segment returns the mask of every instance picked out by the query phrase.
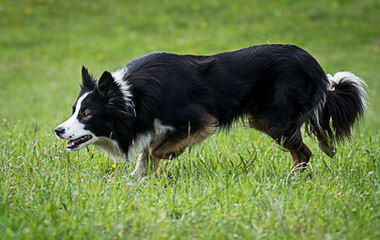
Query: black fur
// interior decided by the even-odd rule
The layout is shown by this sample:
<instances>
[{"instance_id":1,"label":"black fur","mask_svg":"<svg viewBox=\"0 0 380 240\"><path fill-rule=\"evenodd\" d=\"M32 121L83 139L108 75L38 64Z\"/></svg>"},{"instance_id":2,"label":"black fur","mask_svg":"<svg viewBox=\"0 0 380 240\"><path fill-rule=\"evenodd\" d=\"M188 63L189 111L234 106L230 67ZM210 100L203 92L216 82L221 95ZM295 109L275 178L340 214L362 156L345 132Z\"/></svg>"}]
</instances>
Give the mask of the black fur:
<instances>
[{"instance_id":1,"label":"black fur","mask_svg":"<svg viewBox=\"0 0 380 240\"><path fill-rule=\"evenodd\" d=\"M228 128L234 120L249 113L256 119L261 120L284 136L292 136L301 126L311 113L320 103L327 91L328 81L326 75L314 58L298 47L287 45L266 45L251 47L237 51L207 56L178 55L165 53L154 53L135 60L127 65L128 71L124 79L131 84L131 89L138 115L137 126L138 131L145 131L152 127L153 119L158 118L166 125L173 126L179 132L188 133L189 123L193 132L197 131L200 126L199 121L205 114L209 114L216 118L220 127Z\"/></svg>"},{"instance_id":2,"label":"black fur","mask_svg":"<svg viewBox=\"0 0 380 240\"><path fill-rule=\"evenodd\" d=\"M90 76L85 68L82 69L82 84L80 96L85 92L92 91L83 103L94 115L93 122L85 122L86 127L98 136L110 137L118 142L125 155L139 135L154 131L154 120L159 119L162 124L173 128L174 130L166 133L165 138L170 139L195 133L205 126L207 117L215 119L218 127L228 129L234 121L248 115L251 126L266 133L290 151L296 162L307 162L312 153L302 142L300 129L304 122L308 124L311 132L317 135L322 142L327 135L331 141L335 132L336 139L341 139L350 135L350 130L357 118L363 114L364 108L357 83L342 80L339 84L334 85L336 91L329 91L329 82L327 76L314 58L304 50L292 45L259 45L235 51L208 56L178 55L167 53L152 53L132 61L125 67L128 69L122 79L129 85L130 97L130 104L125 102L120 86L114 81L110 73L104 72L98 83ZM330 118L334 130L330 129Z\"/></svg>"},{"instance_id":3,"label":"black fur","mask_svg":"<svg viewBox=\"0 0 380 240\"><path fill-rule=\"evenodd\" d=\"M324 108L320 116L320 125L325 132L333 140L338 141L342 141L346 138L350 138L351 134L351 128L357 120L357 119L362 117L365 109L365 104L361 101L365 100L366 96L364 94L362 97L361 87L356 82L352 82L347 79L342 79L339 83L335 83L331 86L334 88L334 91L327 91L327 100ZM332 129L330 125L330 120L331 120Z\"/></svg>"}]
</instances>

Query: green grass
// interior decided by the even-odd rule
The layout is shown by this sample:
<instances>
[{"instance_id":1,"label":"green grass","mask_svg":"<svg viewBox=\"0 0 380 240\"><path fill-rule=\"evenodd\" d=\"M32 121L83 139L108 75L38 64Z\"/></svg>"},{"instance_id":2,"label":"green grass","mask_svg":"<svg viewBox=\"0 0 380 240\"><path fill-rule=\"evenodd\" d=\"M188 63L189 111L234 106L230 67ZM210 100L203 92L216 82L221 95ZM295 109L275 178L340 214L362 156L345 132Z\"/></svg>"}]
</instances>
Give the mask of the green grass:
<instances>
[{"instance_id":1,"label":"green grass","mask_svg":"<svg viewBox=\"0 0 380 240\"><path fill-rule=\"evenodd\" d=\"M214 0L194 1L60 1L47 0L24 1L7 0L0 3L0 239L179 239L183 238L222 239L380 239L379 162L380 156L379 85L380 67L380 3L376 0L350 1L274 1L218 1ZM266 136L239 124L229 133L217 134L173 161L164 161L156 178L150 178L138 185L128 174L134 169L134 163L122 163L113 168L113 161L92 147L73 153L66 152L63 143L54 137L52 129L70 115L71 106L77 95L81 65L86 65L97 77L104 70L115 70L134 58L152 51L166 51L178 53L209 54L268 42L297 44L316 57L326 72L333 73L342 70L352 71L368 82L369 107L363 120L355 128L352 142L338 146L338 153L332 160L319 151L314 140L307 137L304 139L313 151L312 168L309 172L290 177L291 161L289 154L281 150Z\"/></svg>"}]
</instances>

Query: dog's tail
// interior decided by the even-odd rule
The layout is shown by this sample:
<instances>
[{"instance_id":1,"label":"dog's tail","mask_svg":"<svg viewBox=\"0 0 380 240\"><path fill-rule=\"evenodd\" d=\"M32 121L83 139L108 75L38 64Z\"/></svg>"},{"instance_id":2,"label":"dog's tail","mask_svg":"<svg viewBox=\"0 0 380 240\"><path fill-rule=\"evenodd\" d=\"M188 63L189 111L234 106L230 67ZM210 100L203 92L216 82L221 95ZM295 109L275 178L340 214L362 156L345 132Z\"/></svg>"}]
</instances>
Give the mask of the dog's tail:
<instances>
[{"instance_id":1,"label":"dog's tail","mask_svg":"<svg viewBox=\"0 0 380 240\"><path fill-rule=\"evenodd\" d=\"M322 103L319 108L316 109L312 117L308 120L309 131L315 134L318 138L323 137L328 138L329 143L342 141L351 137L351 130L355 122L362 117L367 105L367 95L365 90L366 84L362 79L350 72L339 72L332 76L329 73L327 76L329 84L324 104Z\"/></svg>"}]
</instances>

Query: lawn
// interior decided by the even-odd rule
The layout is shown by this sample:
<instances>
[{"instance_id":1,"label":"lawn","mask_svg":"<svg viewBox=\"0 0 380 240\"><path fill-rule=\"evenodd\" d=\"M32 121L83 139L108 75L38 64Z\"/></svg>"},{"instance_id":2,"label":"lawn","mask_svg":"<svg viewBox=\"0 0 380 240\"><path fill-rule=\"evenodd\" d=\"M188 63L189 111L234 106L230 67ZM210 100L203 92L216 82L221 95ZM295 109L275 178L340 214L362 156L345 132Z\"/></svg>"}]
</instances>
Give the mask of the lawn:
<instances>
[{"instance_id":1,"label":"lawn","mask_svg":"<svg viewBox=\"0 0 380 240\"><path fill-rule=\"evenodd\" d=\"M184 1L65 1L43 0L30 1L6 0L0 3L0 239L7 239L231 239L380 239L380 194L379 190L380 160L380 81L380 2L376 0L351 1L347 0L295 1L280 0L230 1L224 0ZM319 150L314 139L306 136L305 140L314 153L309 171L291 177L291 158L266 136L239 122L228 134L224 132L213 136L176 159L162 163L158 176L137 184L129 174L134 168L134 163L121 163L114 165L111 159L92 147L77 152L67 153L64 143L54 136L53 128L69 116L79 90L81 65L85 65L97 77L105 70L114 71L136 57L154 51L164 51L185 54L210 54L265 43L291 43L306 49L316 58L328 74L343 70L351 71L362 77L368 84L369 105L364 118L355 128L352 140L338 146L338 154L331 160Z\"/></svg>"}]
</instances>

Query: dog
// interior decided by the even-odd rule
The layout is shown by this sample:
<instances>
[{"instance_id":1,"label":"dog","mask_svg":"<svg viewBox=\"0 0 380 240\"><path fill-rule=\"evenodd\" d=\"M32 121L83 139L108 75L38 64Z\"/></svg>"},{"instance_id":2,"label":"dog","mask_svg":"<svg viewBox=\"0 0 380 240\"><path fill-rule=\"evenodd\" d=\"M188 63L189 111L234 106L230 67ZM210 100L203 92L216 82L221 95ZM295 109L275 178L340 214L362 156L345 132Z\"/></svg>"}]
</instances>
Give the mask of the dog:
<instances>
[{"instance_id":1,"label":"dog","mask_svg":"<svg viewBox=\"0 0 380 240\"><path fill-rule=\"evenodd\" d=\"M85 67L82 67L82 80L80 92L72 110L72 116L54 130L59 139L67 139L67 150L79 150L90 143L117 159L132 160L134 151L141 151L135 169L132 173L138 179L155 172L161 159L169 159L179 156L187 147L198 143L221 129L229 129L235 120L248 118L249 126L267 134L276 142L290 152L294 165L304 170L313 154L303 141L301 134L301 127L304 123L306 131L317 138L320 149L331 158L336 152L335 143L350 138L353 124L364 115L367 98L364 80L349 72L338 72L333 76L325 74L318 62L306 51L294 45L268 44L253 46L235 51L206 56L180 55L162 52L151 53L131 61L124 67L112 73L105 71L98 80L91 76Z\"/></svg>"}]
</instances>

